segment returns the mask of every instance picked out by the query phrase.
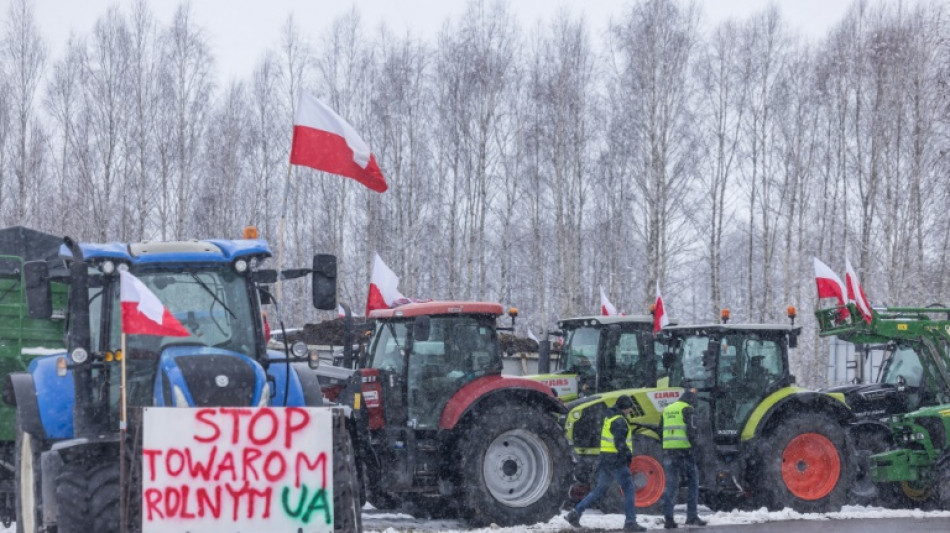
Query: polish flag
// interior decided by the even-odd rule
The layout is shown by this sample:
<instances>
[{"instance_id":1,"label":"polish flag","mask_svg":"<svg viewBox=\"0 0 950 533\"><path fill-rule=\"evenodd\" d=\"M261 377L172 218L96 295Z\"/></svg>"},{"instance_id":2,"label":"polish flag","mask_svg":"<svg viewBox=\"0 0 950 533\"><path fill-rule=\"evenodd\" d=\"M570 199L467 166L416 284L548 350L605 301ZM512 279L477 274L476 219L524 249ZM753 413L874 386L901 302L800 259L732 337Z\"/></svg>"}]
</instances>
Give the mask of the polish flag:
<instances>
[{"instance_id":1,"label":"polish flag","mask_svg":"<svg viewBox=\"0 0 950 533\"><path fill-rule=\"evenodd\" d=\"M527 337L528 339L533 341L539 343L538 339L529 328L527 331Z\"/></svg>"},{"instance_id":2,"label":"polish flag","mask_svg":"<svg viewBox=\"0 0 950 533\"><path fill-rule=\"evenodd\" d=\"M290 164L307 166L319 170L351 178L377 192L385 192L388 187L372 153L367 145L353 127L320 100L305 92L301 92L296 112L290 160Z\"/></svg>"},{"instance_id":3,"label":"polish flag","mask_svg":"<svg viewBox=\"0 0 950 533\"><path fill-rule=\"evenodd\" d=\"M669 320L665 310L658 283L657 281L656 290L656 299L654 307L654 323L653 330L656 334L669 324Z\"/></svg>"},{"instance_id":4,"label":"polish flag","mask_svg":"<svg viewBox=\"0 0 950 533\"><path fill-rule=\"evenodd\" d=\"M342 307L343 306L338 304L337 313L338 313L338 317L345 317L346 314L344 308Z\"/></svg>"},{"instance_id":5,"label":"polish flag","mask_svg":"<svg viewBox=\"0 0 950 533\"><path fill-rule=\"evenodd\" d=\"M871 323L873 315L871 308L863 289L860 284L857 275L846 256L846 272L847 294L849 301L853 301L864 319L867 323Z\"/></svg>"},{"instance_id":6,"label":"polish flag","mask_svg":"<svg viewBox=\"0 0 950 533\"><path fill-rule=\"evenodd\" d=\"M836 298L840 305L845 305L845 285L837 275L825 264L816 258L814 258L814 266L818 295L819 299L826 298Z\"/></svg>"},{"instance_id":7,"label":"polish flag","mask_svg":"<svg viewBox=\"0 0 950 533\"><path fill-rule=\"evenodd\" d=\"M602 286L600 287L601 305L601 314L604 316L617 316L618 314L617 310L613 305L608 299L606 295Z\"/></svg>"},{"instance_id":8,"label":"polish flag","mask_svg":"<svg viewBox=\"0 0 950 533\"><path fill-rule=\"evenodd\" d=\"M120 274L120 292L122 332L126 334L183 337L191 336L190 332L178 321L152 292L138 278L123 270Z\"/></svg>"},{"instance_id":9,"label":"polish flag","mask_svg":"<svg viewBox=\"0 0 950 533\"><path fill-rule=\"evenodd\" d=\"M366 308L366 317L372 310L379 309L388 309L392 307L394 303L400 300L409 301L397 290L399 279L395 274L382 260L378 254L374 254L374 263L371 278Z\"/></svg>"}]
</instances>

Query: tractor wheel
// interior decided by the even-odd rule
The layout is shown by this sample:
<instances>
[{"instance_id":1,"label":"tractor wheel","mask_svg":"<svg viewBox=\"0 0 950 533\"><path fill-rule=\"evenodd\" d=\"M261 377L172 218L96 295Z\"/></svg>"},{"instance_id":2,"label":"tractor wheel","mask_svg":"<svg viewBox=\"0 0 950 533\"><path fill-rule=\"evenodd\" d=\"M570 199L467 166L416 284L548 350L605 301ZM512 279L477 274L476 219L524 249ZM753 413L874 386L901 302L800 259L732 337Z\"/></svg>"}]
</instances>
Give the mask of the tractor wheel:
<instances>
[{"instance_id":1,"label":"tractor wheel","mask_svg":"<svg viewBox=\"0 0 950 533\"><path fill-rule=\"evenodd\" d=\"M902 506L896 488L893 484L879 484L872 480L869 456L892 449L892 436L882 428L880 431L856 428L849 433L855 465L855 480L850 490L849 503L857 505L874 505L889 508L896 508Z\"/></svg>"},{"instance_id":2,"label":"tractor wheel","mask_svg":"<svg viewBox=\"0 0 950 533\"><path fill-rule=\"evenodd\" d=\"M472 525L489 525L510 526L545 522L558 513L562 500L567 497L571 474L571 460L570 449L560 425L552 414L538 409L514 408L510 405L499 405L478 416L478 423L468 425L460 438L455 456L458 457L460 482L465 488L460 495L461 510Z\"/></svg>"},{"instance_id":3,"label":"tractor wheel","mask_svg":"<svg viewBox=\"0 0 950 533\"><path fill-rule=\"evenodd\" d=\"M88 465L87 473L89 486L89 508L93 526L92 531L99 533L118 533L120 516L120 485L119 481L120 473L118 457L99 456L96 463Z\"/></svg>"},{"instance_id":4,"label":"tractor wheel","mask_svg":"<svg viewBox=\"0 0 950 533\"><path fill-rule=\"evenodd\" d=\"M341 414L338 418L340 423L334 424L333 478L334 482L333 493L333 520L335 532L362 532L362 516L359 475L357 468L354 449L351 436Z\"/></svg>"},{"instance_id":5,"label":"tractor wheel","mask_svg":"<svg viewBox=\"0 0 950 533\"><path fill-rule=\"evenodd\" d=\"M638 513L653 514L662 514L662 498L666 483L666 477L662 457L662 449L660 443L654 439L637 434L634 438L634 455L629 467L634 479L634 483L636 487L635 502ZM597 508L606 513L623 513L623 493L615 483L601 501Z\"/></svg>"},{"instance_id":6,"label":"tractor wheel","mask_svg":"<svg viewBox=\"0 0 950 533\"><path fill-rule=\"evenodd\" d=\"M89 502L87 470L81 463L73 462L64 462L56 478L56 485L55 490L57 505L57 525L59 533L85 533L96 530L93 526L89 510Z\"/></svg>"},{"instance_id":7,"label":"tractor wheel","mask_svg":"<svg viewBox=\"0 0 950 533\"><path fill-rule=\"evenodd\" d=\"M935 489L936 502L940 510L950 511L950 453L943 456L937 463L933 475L933 485Z\"/></svg>"},{"instance_id":8,"label":"tractor wheel","mask_svg":"<svg viewBox=\"0 0 950 533\"><path fill-rule=\"evenodd\" d=\"M40 454L42 450L42 443L29 433L23 431L18 415L17 419L14 448L15 504L16 533L36 533L43 531L42 522L42 502Z\"/></svg>"},{"instance_id":9,"label":"tractor wheel","mask_svg":"<svg viewBox=\"0 0 950 533\"><path fill-rule=\"evenodd\" d=\"M753 481L762 504L773 510L790 507L800 512L822 512L837 511L846 503L851 483L854 477L852 461L848 454L845 431L833 418L821 413L793 416L783 421L764 438L759 447L757 461L760 470L755 473Z\"/></svg>"}]
</instances>

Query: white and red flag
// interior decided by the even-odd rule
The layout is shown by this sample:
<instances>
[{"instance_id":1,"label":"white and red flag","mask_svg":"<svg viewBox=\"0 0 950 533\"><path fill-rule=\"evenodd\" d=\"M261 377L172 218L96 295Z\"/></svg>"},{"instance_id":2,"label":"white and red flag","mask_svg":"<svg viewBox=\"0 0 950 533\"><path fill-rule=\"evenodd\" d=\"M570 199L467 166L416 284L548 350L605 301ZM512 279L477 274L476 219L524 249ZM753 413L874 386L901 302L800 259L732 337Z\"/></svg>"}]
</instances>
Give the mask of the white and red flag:
<instances>
[{"instance_id":1,"label":"white and red flag","mask_svg":"<svg viewBox=\"0 0 950 533\"><path fill-rule=\"evenodd\" d=\"M867 323L871 323L873 316L871 308L863 289L860 284L856 273L846 256L846 273L847 295L849 300L854 302L859 312Z\"/></svg>"},{"instance_id":2,"label":"white and red flag","mask_svg":"<svg viewBox=\"0 0 950 533\"><path fill-rule=\"evenodd\" d=\"M619 314L614 306L608 299L606 295L602 286L600 287L601 307L601 314L604 316L616 316Z\"/></svg>"},{"instance_id":3,"label":"white and red flag","mask_svg":"<svg viewBox=\"0 0 950 533\"><path fill-rule=\"evenodd\" d=\"M814 266L818 295L819 299L826 298L835 298L841 306L846 303L845 297L846 293L844 284L835 272L822 262L814 257Z\"/></svg>"},{"instance_id":4,"label":"white and red flag","mask_svg":"<svg viewBox=\"0 0 950 533\"><path fill-rule=\"evenodd\" d=\"M161 302L156 295L137 278L124 270L120 275L120 292L122 333L133 335L146 335L183 337L190 336L190 332L179 322Z\"/></svg>"},{"instance_id":5,"label":"white and red flag","mask_svg":"<svg viewBox=\"0 0 950 533\"><path fill-rule=\"evenodd\" d=\"M301 91L294 121L294 128L290 160L291 164L307 166L319 170L351 178L377 192L385 192L388 186L368 146L352 126L316 97Z\"/></svg>"},{"instance_id":6,"label":"white and red flag","mask_svg":"<svg viewBox=\"0 0 950 533\"><path fill-rule=\"evenodd\" d=\"M369 289L366 308L366 317L372 310L379 309L388 309L392 307L394 303L401 300L408 301L398 290L399 279L396 275L382 260L378 254L374 254L374 260Z\"/></svg>"},{"instance_id":7,"label":"white and red flag","mask_svg":"<svg viewBox=\"0 0 950 533\"><path fill-rule=\"evenodd\" d=\"M657 333L669 324L669 320L665 310L658 282L657 281L656 290L656 299L654 307L654 322L653 329L654 333Z\"/></svg>"},{"instance_id":8,"label":"white and red flag","mask_svg":"<svg viewBox=\"0 0 950 533\"><path fill-rule=\"evenodd\" d=\"M339 318L340 317L345 317L346 314L344 308L341 306L343 305L338 304L337 313Z\"/></svg>"}]
</instances>

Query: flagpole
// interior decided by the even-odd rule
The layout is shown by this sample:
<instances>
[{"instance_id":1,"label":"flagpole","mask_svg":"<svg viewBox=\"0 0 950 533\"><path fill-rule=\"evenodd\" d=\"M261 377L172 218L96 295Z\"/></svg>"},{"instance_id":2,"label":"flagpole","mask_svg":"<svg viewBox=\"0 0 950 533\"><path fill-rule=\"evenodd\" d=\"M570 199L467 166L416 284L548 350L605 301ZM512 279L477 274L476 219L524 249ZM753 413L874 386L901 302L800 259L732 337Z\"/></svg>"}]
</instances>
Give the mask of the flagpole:
<instances>
[{"instance_id":1,"label":"flagpole","mask_svg":"<svg viewBox=\"0 0 950 533\"><path fill-rule=\"evenodd\" d=\"M283 201L279 223L278 246L277 264L276 269L278 273L277 284L277 299L278 305L275 305L276 317L279 324L282 319L280 302L282 302L282 277L280 273L282 266L282 260L284 240L285 224L289 193L290 183L292 174L293 164L288 164L288 171L286 176Z\"/></svg>"},{"instance_id":2,"label":"flagpole","mask_svg":"<svg viewBox=\"0 0 950 533\"><path fill-rule=\"evenodd\" d=\"M120 492L119 496L120 518L120 531L123 533L127 532L126 525L126 509L127 489L125 481L125 440L127 429L127 407L126 384L126 335L124 330L121 335L120 384L120 424L119 457L120 461L119 468L119 482Z\"/></svg>"}]
</instances>

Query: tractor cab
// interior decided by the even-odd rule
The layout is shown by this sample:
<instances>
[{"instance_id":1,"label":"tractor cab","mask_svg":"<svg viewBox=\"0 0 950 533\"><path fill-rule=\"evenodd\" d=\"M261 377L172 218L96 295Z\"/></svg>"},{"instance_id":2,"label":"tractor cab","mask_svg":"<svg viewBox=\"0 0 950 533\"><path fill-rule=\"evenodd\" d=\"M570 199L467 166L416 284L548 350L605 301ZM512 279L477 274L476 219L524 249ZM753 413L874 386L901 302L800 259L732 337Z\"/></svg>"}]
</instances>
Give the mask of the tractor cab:
<instances>
[{"instance_id":1,"label":"tractor cab","mask_svg":"<svg viewBox=\"0 0 950 533\"><path fill-rule=\"evenodd\" d=\"M501 373L502 363L495 323L502 310L499 304L424 303L405 306L396 310L375 311L370 315L376 321L368 355L367 367L378 370L386 398L385 415L387 424L432 430L438 426L441 409L462 386L480 377Z\"/></svg>"},{"instance_id":2,"label":"tractor cab","mask_svg":"<svg viewBox=\"0 0 950 533\"><path fill-rule=\"evenodd\" d=\"M653 317L648 315L626 316L595 316L566 319L558 323L559 331L549 332L565 339L559 356L554 362L553 373L547 372L549 358L544 353L539 359L539 374L525 377L550 385L557 393L559 398L566 402L605 391L634 388L651 388L658 385L658 381L666 381L667 375L661 363L665 345L655 342L653 331Z\"/></svg>"},{"instance_id":3,"label":"tractor cab","mask_svg":"<svg viewBox=\"0 0 950 533\"><path fill-rule=\"evenodd\" d=\"M794 382L789 370L788 349L800 331L799 327L776 325L742 325L714 324L702 326L669 327L664 330L664 342L670 347L670 381L673 386L696 389L703 406L697 409L708 409L711 415L708 419L717 444L738 443L740 434L756 408L770 395Z\"/></svg>"}]
</instances>

